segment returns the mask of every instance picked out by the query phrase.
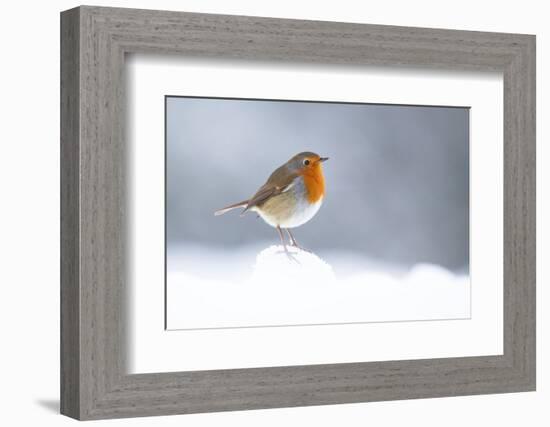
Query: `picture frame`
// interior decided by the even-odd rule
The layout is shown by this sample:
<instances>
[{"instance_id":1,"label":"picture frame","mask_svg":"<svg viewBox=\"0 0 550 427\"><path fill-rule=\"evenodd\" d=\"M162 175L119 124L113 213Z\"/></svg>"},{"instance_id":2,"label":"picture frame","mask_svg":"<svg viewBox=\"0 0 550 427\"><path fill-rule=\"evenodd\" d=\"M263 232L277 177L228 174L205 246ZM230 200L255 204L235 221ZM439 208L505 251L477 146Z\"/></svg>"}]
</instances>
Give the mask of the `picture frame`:
<instances>
[{"instance_id":1,"label":"picture frame","mask_svg":"<svg viewBox=\"0 0 550 427\"><path fill-rule=\"evenodd\" d=\"M83 6L61 13L61 413L80 420L161 415L480 394L531 391L536 386L535 297L535 37L531 35L479 32L174 12ZM213 58L276 60L347 66L372 65L459 70L502 71L504 82L504 254L503 355L430 359L138 374L127 374L127 258L125 122L124 60L127 53L174 54Z\"/></svg>"}]
</instances>

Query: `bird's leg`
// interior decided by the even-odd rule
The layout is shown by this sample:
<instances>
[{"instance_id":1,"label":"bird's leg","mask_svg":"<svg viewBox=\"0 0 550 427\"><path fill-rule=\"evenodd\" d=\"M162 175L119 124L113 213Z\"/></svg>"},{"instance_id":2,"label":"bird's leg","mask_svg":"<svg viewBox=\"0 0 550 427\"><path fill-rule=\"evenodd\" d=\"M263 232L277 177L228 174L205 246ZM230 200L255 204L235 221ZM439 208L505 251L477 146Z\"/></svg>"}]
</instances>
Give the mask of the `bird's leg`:
<instances>
[{"instance_id":1,"label":"bird's leg","mask_svg":"<svg viewBox=\"0 0 550 427\"><path fill-rule=\"evenodd\" d=\"M298 245L292 234L288 228L285 229L288 235L290 242L291 246L298 247Z\"/></svg>"},{"instance_id":2,"label":"bird's leg","mask_svg":"<svg viewBox=\"0 0 550 427\"><path fill-rule=\"evenodd\" d=\"M289 259L290 260L300 264L300 263L294 256L294 255L289 252L286 245L284 240L284 236L280 227L281 226L276 226L277 230L286 255Z\"/></svg>"},{"instance_id":3,"label":"bird's leg","mask_svg":"<svg viewBox=\"0 0 550 427\"><path fill-rule=\"evenodd\" d=\"M284 240L284 237L281 229L280 226L277 226L276 228L278 232L281 242L282 245L286 254L288 255L289 253L286 244Z\"/></svg>"},{"instance_id":4,"label":"bird's leg","mask_svg":"<svg viewBox=\"0 0 550 427\"><path fill-rule=\"evenodd\" d=\"M297 242L290 230L290 229L287 228L285 229L288 234L291 244L291 246L295 247L301 250L306 252L310 252L310 251L300 246Z\"/></svg>"}]
</instances>

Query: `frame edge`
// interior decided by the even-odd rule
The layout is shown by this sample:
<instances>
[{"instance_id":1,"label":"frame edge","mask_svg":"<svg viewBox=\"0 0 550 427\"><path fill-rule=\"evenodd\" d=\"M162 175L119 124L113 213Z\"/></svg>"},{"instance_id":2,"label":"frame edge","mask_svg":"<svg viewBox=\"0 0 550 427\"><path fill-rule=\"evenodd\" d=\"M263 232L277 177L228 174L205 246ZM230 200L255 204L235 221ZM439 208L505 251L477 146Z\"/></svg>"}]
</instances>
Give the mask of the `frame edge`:
<instances>
[{"instance_id":1,"label":"frame edge","mask_svg":"<svg viewBox=\"0 0 550 427\"><path fill-rule=\"evenodd\" d=\"M60 333L60 413L76 419L81 419L80 354L80 313L79 246L80 242L79 235L80 220L79 211L79 183L80 163L79 158L80 104L80 8L75 8L60 13L60 79L60 117L61 121L60 138L60 185L61 189L60 208L60 228L61 232L60 251L60 276L61 280L60 293L60 310L61 314Z\"/></svg>"}]
</instances>

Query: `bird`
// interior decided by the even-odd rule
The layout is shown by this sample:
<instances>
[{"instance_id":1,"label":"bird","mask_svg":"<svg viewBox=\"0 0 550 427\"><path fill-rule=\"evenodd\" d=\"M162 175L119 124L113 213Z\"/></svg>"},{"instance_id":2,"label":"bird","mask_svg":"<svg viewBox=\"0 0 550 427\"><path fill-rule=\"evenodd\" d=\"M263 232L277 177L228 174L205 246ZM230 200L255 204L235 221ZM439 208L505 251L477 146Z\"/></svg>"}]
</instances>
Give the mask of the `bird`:
<instances>
[{"instance_id":1,"label":"bird","mask_svg":"<svg viewBox=\"0 0 550 427\"><path fill-rule=\"evenodd\" d=\"M252 197L217 210L214 214L218 216L235 209L242 208L241 216L249 212L255 212L269 225L276 228L285 253L289 254L283 234L284 229L288 234L290 246L305 250L297 242L290 229L298 227L306 223L314 217L322 205L325 195L325 180L322 165L329 158L320 156L313 152L306 151L297 154L273 172Z\"/></svg>"}]
</instances>

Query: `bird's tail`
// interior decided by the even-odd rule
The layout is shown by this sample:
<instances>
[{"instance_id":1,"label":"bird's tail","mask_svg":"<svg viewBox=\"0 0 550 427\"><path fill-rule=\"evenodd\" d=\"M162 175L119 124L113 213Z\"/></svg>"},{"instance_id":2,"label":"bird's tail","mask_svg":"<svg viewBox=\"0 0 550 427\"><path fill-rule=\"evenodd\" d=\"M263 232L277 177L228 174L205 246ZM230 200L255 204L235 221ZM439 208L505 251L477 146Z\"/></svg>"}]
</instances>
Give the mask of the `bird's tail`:
<instances>
[{"instance_id":1,"label":"bird's tail","mask_svg":"<svg viewBox=\"0 0 550 427\"><path fill-rule=\"evenodd\" d=\"M221 215L229 211L237 208L246 207L248 204L248 200L246 200L241 202L230 205L216 211L215 211L214 215L217 216Z\"/></svg>"}]
</instances>

